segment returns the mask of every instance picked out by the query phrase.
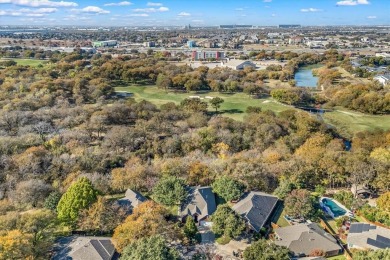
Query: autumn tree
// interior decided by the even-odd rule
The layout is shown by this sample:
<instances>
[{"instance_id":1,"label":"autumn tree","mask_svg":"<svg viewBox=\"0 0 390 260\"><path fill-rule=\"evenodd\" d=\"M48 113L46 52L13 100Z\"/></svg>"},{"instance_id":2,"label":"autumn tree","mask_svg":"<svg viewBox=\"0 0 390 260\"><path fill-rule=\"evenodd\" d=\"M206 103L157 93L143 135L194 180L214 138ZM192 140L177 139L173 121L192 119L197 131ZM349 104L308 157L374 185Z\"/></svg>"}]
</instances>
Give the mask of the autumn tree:
<instances>
[{"instance_id":1,"label":"autumn tree","mask_svg":"<svg viewBox=\"0 0 390 260\"><path fill-rule=\"evenodd\" d=\"M221 105L224 101L222 98L218 97L214 97L214 98L210 100L210 102L211 106L216 110L217 113Z\"/></svg>"},{"instance_id":2,"label":"autumn tree","mask_svg":"<svg viewBox=\"0 0 390 260\"><path fill-rule=\"evenodd\" d=\"M386 211L390 213L390 191L389 191L385 193L381 195L380 195L377 201L377 205L381 210Z\"/></svg>"},{"instance_id":3,"label":"autumn tree","mask_svg":"<svg viewBox=\"0 0 390 260\"><path fill-rule=\"evenodd\" d=\"M32 250L32 246L30 242L32 235L30 234L23 234L20 230L14 230L6 231L4 234L0 235L0 259L31 259L33 256Z\"/></svg>"},{"instance_id":4,"label":"autumn tree","mask_svg":"<svg viewBox=\"0 0 390 260\"><path fill-rule=\"evenodd\" d=\"M313 197L312 199L311 194L308 190L302 189L295 189L297 190L292 190L290 194L286 197L284 202L285 208L287 214L293 217L300 217L307 218L311 216L312 216L314 210L313 201Z\"/></svg>"},{"instance_id":5,"label":"autumn tree","mask_svg":"<svg viewBox=\"0 0 390 260\"><path fill-rule=\"evenodd\" d=\"M156 235L162 235L166 238L171 238L176 235L176 231L172 224L166 221L167 212L165 208L152 201L146 201L133 210L133 213L125 219L125 221L114 230L113 238L114 244L118 251L121 252L128 245L133 242L137 241L139 239Z\"/></svg>"},{"instance_id":6,"label":"autumn tree","mask_svg":"<svg viewBox=\"0 0 390 260\"><path fill-rule=\"evenodd\" d=\"M66 222L70 222L71 223L76 221L79 215L80 210L84 209L90 206L97 199L98 191L94 189L94 188L90 181L86 177L82 177L71 185L68 189L62 196L58 204L57 208L58 216L59 220Z\"/></svg>"}]
</instances>

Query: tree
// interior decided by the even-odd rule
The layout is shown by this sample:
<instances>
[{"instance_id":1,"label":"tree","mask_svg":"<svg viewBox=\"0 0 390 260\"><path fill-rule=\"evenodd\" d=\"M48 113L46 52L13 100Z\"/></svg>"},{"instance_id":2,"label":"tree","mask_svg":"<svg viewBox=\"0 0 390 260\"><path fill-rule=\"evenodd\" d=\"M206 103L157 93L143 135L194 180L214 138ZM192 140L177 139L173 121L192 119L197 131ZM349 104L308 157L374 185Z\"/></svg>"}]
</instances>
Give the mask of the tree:
<instances>
[{"instance_id":1,"label":"tree","mask_svg":"<svg viewBox=\"0 0 390 260\"><path fill-rule=\"evenodd\" d=\"M55 211L57 210L57 206L61 198L61 193L57 191L54 191L50 193L49 196L45 199L44 206L47 209L51 209L49 210Z\"/></svg>"},{"instance_id":2,"label":"tree","mask_svg":"<svg viewBox=\"0 0 390 260\"><path fill-rule=\"evenodd\" d=\"M193 218L191 217L187 217L186 220L186 222L184 226L184 230L183 230L186 237L190 240L194 240L198 231L196 224Z\"/></svg>"},{"instance_id":3,"label":"tree","mask_svg":"<svg viewBox=\"0 0 390 260\"><path fill-rule=\"evenodd\" d=\"M390 213L390 191L389 191L385 193L381 195L380 195L377 201L377 205L381 210L386 211Z\"/></svg>"},{"instance_id":4,"label":"tree","mask_svg":"<svg viewBox=\"0 0 390 260\"><path fill-rule=\"evenodd\" d=\"M213 232L218 235L222 235L228 238L235 238L239 236L243 232L245 228L245 222L240 216L236 215L234 211L227 205L223 204L224 205L219 205L214 213L211 218L213 222L212 229Z\"/></svg>"},{"instance_id":5,"label":"tree","mask_svg":"<svg viewBox=\"0 0 390 260\"><path fill-rule=\"evenodd\" d=\"M286 198L284 203L285 205L285 209L287 214L293 217L301 217L306 218L311 216L314 210L313 201L311 194L308 190L302 189L296 189L291 192Z\"/></svg>"},{"instance_id":6,"label":"tree","mask_svg":"<svg viewBox=\"0 0 390 260\"><path fill-rule=\"evenodd\" d=\"M94 188L90 181L86 177L82 177L71 185L68 189L63 195L60 200L57 207L58 216L59 220L66 222L70 222L71 223L76 221L78 217L80 210L87 208L97 199L98 191L94 189Z\"/></svg>"},{"instance_id":7,"label":"tree","mask_svg":"<svg viewBox=\"0 0 390 260\"><path fill-rule=\"evenodd\" d=\"M212 184L213 193L214 192L219 196L227 201L235 200L240 198L245 188L245 186L241 183L231 178L226 176L223 176L219 178Z\"/></svg>"},{"instance_id":8,"label":"tree","mask_svg":"<svg viewBox=\"0 0 390 260\"><path fill-rule=\"evenodd\" d=\"M181 101L180 105L185 111L194 112L206 112L208 104L206 102L202 101L198 98L188 98Z\"/></svg>"},{"instance_id":9,"label":"tree","mask_svg":"<svg viewBox=\"0 0 390 260\"><path fill-rule=\"evenodd\" d=\"M252 245L248 247L244 250L244 259L247 260L286 260L290 259L290 254L289 250L285 247L279 246L273 243L274 242L269 242L263 239L250 244Z\"/></svg>"},{"instance_id":10,"label":"tree","mask_svg":"<svg viewBox=\"0 0 390 260\"><path fill-rule=\"evenodd\" d=\"M0 259L32 259L32 250L30 240L33 237L29 234L25 234L18 230L11 230L0 236Z\"/></svg>"},{"instance_id":11,"label":"tree","mask_svg":"<svg viewBox=\"0 0 390 260\"><path fill-rule=\"evenodd\" d=\"M34 207L41 206L48 195L52 189L51 185L47 184L42 180L36 179L30 179L32 180L23 181L18 183L15 190L12 195L14 201L18 202L21 205L30 205Z\"/></svg>"},{"instance_id":12,"label":"tree","mask_svg":"<svg viewBox=\"0 0 390 260\"><path fill-rule=\"evenodd\" d=\"M390 259L390 248L386 248L386 249L370 250L364 250L353 253L353 259L356 260L368 260L366 259L375 260Z\"/></svg>"},{"instance_id":13,"label":"tree","mask_svg":"<svg viewBox=\"0 0 390 260\"><path fill-rule=\"evenodd\" d=\"M81 210L79 216L78 225L81 230L92 231L98 233L105 233L110 232L123 222L126 216L126 210L108 201L103 197L99 196L97 201L93 204L87 209Z\"/></svg>"},{"instance_id":14,"label":"tree","mask_svg":"<svg viewBox=\"0 0 390 260\"><path fill-rule=\"evenodd\" d=\"M188 194L185 188L185 185L183 180L174 176L167 177L163 177L156 185L153 190L153 195L155 200L160 203L164 205L175 205L179 204L185 200Z\"/></svg>"},{"instance_id":15,"label":"tree","mask_svg":"<svg viewBox=\"0 0 390 260\"><path fill-rule=\"evenodd\" d=\"M149 237L155 235L161 235L167 238L176 237L176 230L173 225L166 221L166 217L168 213L165 208L158 204L152 201L146 201L133 210L133 213L125 219L125 221L114 230L113 239L114 244L117 250L120 252L129 244L142 238Z\"/></svg>"},{"instance_id":16,"label":"tree","mask_svg":"<svg viewBox=\"0 0 390 260\"><path fill-rule=\"evenodd\" d=\"M218 112L218 108L219 109L221 105L224 101L222 98L218 97L214 97L214 98L210 100L211 105L214 109L215 107L216 112Z\"/></svg>"},{"instance_id":17,"label":"tree","mask_svg":"<svg viewBox=\"0 0 390 260\"><path fill-rule=\"evenodd\" d=\"M166 240L161 236L157 235L146 238L141 238L141 239L131 243L127 246L124 249L121 256L121 259L126 260L173 260L180 259L179 254L177 250L173 248L168 246Z\"/></svg>"}]
</instances>

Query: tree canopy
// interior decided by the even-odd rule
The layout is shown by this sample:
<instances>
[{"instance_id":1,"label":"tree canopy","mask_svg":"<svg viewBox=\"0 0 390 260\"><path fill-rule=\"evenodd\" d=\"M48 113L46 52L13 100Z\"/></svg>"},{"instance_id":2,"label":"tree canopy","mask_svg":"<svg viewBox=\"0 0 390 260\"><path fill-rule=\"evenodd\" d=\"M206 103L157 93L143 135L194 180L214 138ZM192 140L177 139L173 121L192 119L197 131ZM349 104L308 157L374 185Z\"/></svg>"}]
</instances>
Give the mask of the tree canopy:
<instances>
[{"instance_id":1,"label":"tree canopy","mask_svg":"<svg viewBox=\"0 0 390 260\"><path fill-rule=\"evenodd\" d=\"M235 238L239 236L243 232L245 228L245 224L244 220L233 211L227 204L218 205L217 209L212 216L213 225L212 226L212 230L215 234L223 236L229 238Z\"/></svg>"},{"instance_id":2,"label":"tree canopy","mask_svg":"<svg viewBox=\"0 0 390 260\"><path fill-rule=\"evenodd\" d=\"M165 205L174 205L179 204L186 199L188 193L185 188L185 184L183 180L179 178L172 176L168 176L170 177L165 177L160 180L155 186L153 190L153 196L156 201Z\"/></svg>"},{"instance_id":3,"label":"tree canopy","mask_svg":"<svg viewBox=\"0 0 390 260\"><path fill-rule=\"evenodd\" d=\"M213 191L219 196L227 201L236 200L240 198L245 188L245 185L244 185L238 181L226 176L222 176L222 177L216 179L212 186Z\"/></svg>"},{"instance_id":4,"label":"tree canopy","mask_svg":"<svg viewBox=\"0 0 390 260\"><path fill-rule=\"evenodd\" d=\"M244 251L244 259L247 260L286 260L290 259L290 254L289 250L285 247L278 246L271 242L270 242L263 239L260 240L252 243L251 246L247 247Z\"/></svg>"}]
</instances>

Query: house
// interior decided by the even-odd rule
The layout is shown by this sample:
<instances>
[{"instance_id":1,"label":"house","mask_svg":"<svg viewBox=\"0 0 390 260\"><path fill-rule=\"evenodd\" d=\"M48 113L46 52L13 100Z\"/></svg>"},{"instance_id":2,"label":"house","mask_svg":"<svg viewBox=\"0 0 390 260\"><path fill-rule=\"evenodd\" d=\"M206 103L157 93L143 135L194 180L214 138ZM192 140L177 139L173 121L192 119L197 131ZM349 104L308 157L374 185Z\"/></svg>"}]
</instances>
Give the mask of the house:
<instances>
[{"instance_id":1,"label":"house","mask_svg":"<svg viewBox=\"0 0 390 260\"><path fill-rule=\"evenodd\" d=\"M222 62L221 65L222 67L226 67L230 68L234 70L242 70L247 67L251 67L255 69L256 67L256 65L252 62L248 60L242 61L244 60L237 60L234 59L230 60L225 63Z\"/></svg>"},{"instance_id":2,"label":"house","mask_svg":"<svg viewBox=\"0 0 390 260\"><path fill-rule=\"evenodd\" d=\"M373 195L373 191L366 186L363 185L359 185L353 184L351 188L351 192L353 193L355 197L359 197L364 198L371 197Z\"/></svg>"},{"instance_id":3,"label":"house","mask_svg":"<svg viewBox=\"0 0 390 260\"><path fill-rule=\"evenodd\" d=\"M386 74L384 75L378 75L374 77L374 80L376 80L380 82L381 84L385 86L386 85L390 83L390 74Z\"/></svg>"},{"instance_id":4,"label":"house","mask_svg":"<svg viewBox=\"0 0 390 260\"><path fill-rule=\"evenodd\" d=\"M111 242L111 238L107 237L92 237L73 236L69 237L64 237L59 239L55 245L54 249L55 253L51 260L107 260L118 259L118 255L115 250L115 248Z\"/></svg>"},{"instance_id":5,"label":"house","mask_svg":"<svg viewBox=\"0 0 390 260\"><path fill-rule=\"evenodd\" d=\"M289 250L293 252L295 256L301 257L306 256L310 256L313 251L318 250L322 250L327 257L335 256L341 253L342 249L334 237L321 228L318 224L314 223L307 224L301 224L285 227L275 229L276 240L275 244L289 248Z\"/></svg>"},{"instance_id":6,"label":"house","mask_svg":"<svg viewBox=\"0 0 390 260\"><path fill-rule=\"evenodd\" d=\"M364 249L374 249L372 250L390 248L390 231L389 229L374 225L365 223L351 223L349 231L347 238L347 243L349 248Z\"/></svg>"},{"instance_id":7,"label":"house","mask_svg":"<svg viewBox=\"0 0 390 260\"><path fill-rule=\"evenodd\" d=\"M127 208L130 214L131 210L137 207L142 203L146 201L147 199L141 195L141 194L130 189L127 189L126 194L125 192L125 197L117 200L118 205L121 207Z\"/></svg>"},{"instance_id":8,"label":"house","mask_svg":"<svg viewBox=\"0 0 390 260\"><path fill-rule=\"evenodd\" d=\"M232 208L233 210L245 220L247 224L249 229L258 232L265 226L267 225L271 217L275 210L278 201L277 197L261 192L249 192L242 197Z\"/></svg>"},{"instance_id":9,"label":"house","mask_svg":"<svg viewBox=\"0 0 390 260\"><path fill-rule=\"evenodd\" d=\"M196 223L203 224L207 225L207 221L209 216L210 216L214 213L216 209L216 205L215 196L211 188L212 187L192 187L188 188L188 196L185 202L181 205L179 215L183 222L189 215L194 219Z\"/></svg>"}]
</instances>

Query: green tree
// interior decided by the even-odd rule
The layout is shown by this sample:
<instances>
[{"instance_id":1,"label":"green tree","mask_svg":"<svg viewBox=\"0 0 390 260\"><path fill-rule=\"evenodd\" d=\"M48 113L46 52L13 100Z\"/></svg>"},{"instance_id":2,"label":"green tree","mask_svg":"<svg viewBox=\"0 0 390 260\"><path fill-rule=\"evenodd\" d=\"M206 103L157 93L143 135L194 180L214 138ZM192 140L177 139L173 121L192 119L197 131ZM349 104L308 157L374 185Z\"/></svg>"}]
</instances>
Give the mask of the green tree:
<instances>
[{"instance_id":1,"label":"green tree","mask_svg":"<svg viewBox=\"0 0 390 260\"><path fill-rule=\"evenodd\" d=\"M186 237L190 240L194 240L198 231L196 224L193 218L191 217L187 217L185 225L183 230Z\"/></svg>"},{"instance_id":2,"label":"green tree","mask_svg":"<svg viewBox=\"0 0 390 260\"><path fill-rule=\"evenodd\" d=\"M66 222L70 222L71 223L76 221L78 217L80 210L87 208L97 199L98 191L94 189L92 184L86 177L82 177L72 184L68 189L63 195L60 200L57 207L58 216L59 220Z\"/></svg>"},{"instance_id":3,"label":"green tree","mask_svg":"<svg viewBox=\"0 0 390 260\"><path fill-rule=\"evenodd\" d=\"M54 191L49 194L49 196L45 199L44 206L44 207L53 211L55 211L57 210L57 206L60 200L62 195L58 191Z\"/></svg>"},{"instance_id":4,"label":"green tree","mask_svg":"<svg viewBox=\"0 0 390 260\"><path fill-rule=\"evenodd\" d=\"M155 200L160 203L164 205L175 205L179 204L185 200L188 194L185 188L185 185L183 180L174 176L167 177L163 177L156 185L153 190L153 195Z\"/></svg>"},{"instance_id":5,"label":"green tree","mask_svg":"<svg viewBox=\"0 0 390 260\"><path fill-rule=\"evenodd\" d=\"M202 101L198 98L186 98L188 99L184 99L180 104L180 105L185 111L192 112L206 112L208 104L206 102Z\"/></svg>"},{"instance_id":6,"label":"green tree","mask_svg":"<svg viewBox=\"0 0 390 260\"><path fill-rule=\"evenodd\" d=\"M387 249L381 249L373 251L374 250L364 250L356 252L353 255L353 259L356 260L375 260L390 259L390 248L385 248Z\"/></svg>"},{"instance_id":7,"label":"green tree","mask_svg":"<svg viewBox=\"0 0 390 260\"><path fill-rule=\"evenodd\" d=\"M289 250L285 247L279 246L271 242L269 244L268 241L262 239L251 244L251 246L247 247L244 252L244 259L247 260L286 260L290 259L290 254Z\"/></svg>"},{"instance_id":8,"label":"green tree","mask_svg":"<svg viewBox=\"0 0 390 260\"><path fill-rule=\"evenodd\" d=\"M221 105L224 101L223 99L219 97L216 97L210 100L210 102L212 107L215 108L216 112L218 112L218 108L219 109Z\"/></svg>"},{"instance_id":9,"label":"green tree","mask_svg":"<svg viewBox=\"0 0 390 260\"><path fill-rule=\"evenodd\" d=\"M212 184L212 188L215 193L219 196L227 201L236 200L234 199L239 199L243 192L245 188L245 186L241 183L231 178L226 176L223 176L219 178Z\"/></svg>"},{"instance_id":10,"label":"green tree","mask_svg":"<svg viewBox=\"0 0 390 260\"><path fill-rule=\"evenodd\" d=\"M226 236L224 237L233 238L237 237L245 230L245 224L244 220L233 211L228 205L224 204L225 205L219 205L216 210L212 216L213 225L212 226L212 231L217 235Z\"/></svg>"},{"instance_id":11,"label":"green tree","mask_svg":"<svg viewBox=\"0 0 390 260\"><path fill-rule=\"evenodd\" d=\"M177 250L173 248L168 246L166 241L162 236L156 235L157 236L152 236L148 238L143 238L131 243L127 246L124 249L121 256L121 259L126 260L173 260L180 259L179 254Z\"/></svg>"}]
</instances>

